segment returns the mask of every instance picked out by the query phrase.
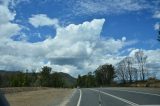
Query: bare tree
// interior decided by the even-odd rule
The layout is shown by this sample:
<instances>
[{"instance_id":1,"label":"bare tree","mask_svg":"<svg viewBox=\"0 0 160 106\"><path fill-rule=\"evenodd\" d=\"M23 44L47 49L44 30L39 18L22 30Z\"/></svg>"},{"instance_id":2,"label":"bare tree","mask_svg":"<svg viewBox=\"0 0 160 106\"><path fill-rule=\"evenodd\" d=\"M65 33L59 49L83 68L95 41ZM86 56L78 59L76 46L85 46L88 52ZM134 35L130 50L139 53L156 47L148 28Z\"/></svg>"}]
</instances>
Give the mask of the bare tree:
<instances>
[{"instance_id":1,"label":"bare tree","mask_svg":"<svg viewBox=\"0 0 160 106\"><path fill-rule=\"evenodd\" d=\"M124 67L126 67L126 71L128 75L129 79L130 84L131 83L133 79L133 74L134 76L133 71L133 66L132 68L133 63L133 58L131 57L126 57L124 60L126 66Z\"/></svg>"},{"instance_id":2,"label":"bare tree","mask_svg":"<svg viewBox=\"0 0 160 106\"><path fill-rule=\"evenodd\" d=\"M146 68L146 64L147 56L145 56L142 50L140 50L135 53L135 57L137 61L139 67L140 75L140 79L144 81L146 76L147 71Z\"/></svg>"},{"instance_id":3,"label":"bare tree","mask_svg":"<svg viewBox=\"0 0 160 106\"><path fill-rule=\"evenodd\" d=\"M128 79L128 76L126 70L126 62L124 60L120 61L117 65L117 69L116 72L118 79L119 79L124 83L126 83Z\"/></svg>"},{"instance_id":4,"label":"bare tree","mask_svg":"<svg viewBox=\"0 0 160 106\"><path fill-rule=\"evenodd\" d=\"M137 69L133 67L134 62L134 58L132 57L125 57L124 59L120 61L117 65L117 70L116 71L118 79L122 80L123 83L125 83L129 81L130 83L134 81L132 80L136 80L137 82L138 78L138 74Z\"/></svg>"}]
</instances>

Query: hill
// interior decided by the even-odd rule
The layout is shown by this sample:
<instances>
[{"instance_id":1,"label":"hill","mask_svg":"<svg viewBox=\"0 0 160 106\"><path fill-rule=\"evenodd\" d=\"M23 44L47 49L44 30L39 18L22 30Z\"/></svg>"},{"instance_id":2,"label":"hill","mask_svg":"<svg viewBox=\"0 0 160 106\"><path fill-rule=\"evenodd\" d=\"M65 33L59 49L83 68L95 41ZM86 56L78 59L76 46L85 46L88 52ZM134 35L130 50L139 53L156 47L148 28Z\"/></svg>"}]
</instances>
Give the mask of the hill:
<instances>
[{"instance_id":1,"label":"hill","mask_svg":"<svg viewBox=\"0 0 160 106\"><path fill-rule=\"evenodd\" d=\"M66 87L71 87L75 86L76 82L76 78L75 78L68 74L67 73L59 72L59 73L65 82L66 86L65 84Z\"/></svg>"}]
</instances>

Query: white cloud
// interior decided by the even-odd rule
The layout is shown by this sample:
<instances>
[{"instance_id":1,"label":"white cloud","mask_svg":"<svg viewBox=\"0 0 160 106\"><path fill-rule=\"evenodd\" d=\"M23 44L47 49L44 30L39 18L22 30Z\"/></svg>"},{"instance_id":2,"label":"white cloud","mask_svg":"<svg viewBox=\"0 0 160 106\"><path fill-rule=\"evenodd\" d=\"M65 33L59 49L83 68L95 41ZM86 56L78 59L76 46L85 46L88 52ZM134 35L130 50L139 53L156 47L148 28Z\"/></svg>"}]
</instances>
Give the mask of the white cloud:
<instances>
[{"instance_id":1,"label":"white cloud","mask_svg":"<svg viewBox=\"0 0 160 106\"><path fill-rule=\"evenodd\" d=\"M160 57L159 59L160 55L160 49L150 50L143 50L141 49L143 52L145 56L147 56L146 64L148 64L146 66L149 73L155 72L156 74L160 74L160 66L159 68L160 64ZM132 50L129 55L129 56L134 57L135 56L135 52L139 51L139 49L132 49ZM159 78L160 78L160 76L156 76Z\"/></svg>"},{"instance_id":2,"label":"white cloud","mask_svg":"<svg viewBox=\"0 0 160 106\"><path fill-rule=\"evenodd\" d=\"M12 12L8 9L8 5L9 1L7 0L5 1L1 1L4 3L0 4L0 15L1 19L0 20L0 35L1 39L4 38L2 39L7 38L9 38L14 35L18 33L20 30L21 29L19 25L15 23L10 22L13 21L15 17L16 13Z\"/></svg>"},{"instance_id":3,"label":"white cloud","mask_svg":"<svg viewBox=\"0 0 160 106\"><path fill-rule=\"evenodd\" d=\"M160 57L159 59L160 55L160 49L156 49L154 50L144 50L144 54L148 56L147 60L149 64L150 63L159 63L160 66Z\"/></svg>"},{"instance_id":4,"label":"white cloud","mask_svg":"<svg viewBox=\"0 0 160 106\"><path fill-rule=\"evenodd\" d=\"M84 15L97 14L117 14L126 12L135 11L140 11L145 9L156 8L156 6L154 7L151 6L150 3L149 3L145 0L100 0L102 1L94 0L95 1L91 0L79 0L75 3L75 6L73 6L73 10L72 10L75 15L82 15L86 14Z\"/></svg>"},{"instance_id":5,"label":"white cloud","mask_svg":"<svg viewBox=\"0 0 160 106\"><path fill-rule=\"evenodd\" d=\"M87 21L79 25L71 24L65 27L59 27L55 30L57 30L56 36L53 38L49 38L44 41L35 43L31 43L22 41L14 41L10 39L9 38L4 40L0 39L1 40L0 45L0 54L2 58L0 61L0 68L9 69L14 69L39 68L44 65L46 65L47 60L51 63L49 63L53 69L60 71L64 71L73 75L77 75L79 73L85 73L89 71L94 71L94 70L98 65L103 64L109 62L114 64L115 62L120 60L119 57L115 58L114 58L113 54L117 53L119 50L125 46L125 40L123 36L122 40L118 39L116 40L112 38L104 40L100 38L100 35L105 19L95 19L90 22Z\"/></svg>"},{"instance_id":6,"label":"white cloud","mask_svg":"<svg viewBox=\"0 0 160 106\"><path fill-rule=\"evenodd\" d=\"M95 19L90 22L85 22L81 24L77 25L71 24L68 26L64 28L58 28L56 37L53 39L49 39L45 42L48 43L50 46L51 52L50 52L46 55L49 60L50 60L52 64L56 64L64 66L65 65L71 65L77 67L78 70L81 70L80 74L81 73L85 73L89 71L94 71L97 66L98 68L98 65L103 64L109 62L114 64L120 59L116 59L111 55L106 56L108 55L106 54L113 54L118 52L125 44L126 43L122 40L116 39L118 40L116 40L112 38L104 40L100 38L100 34L102 29L103 24L105 20L103 19ZM110 61L106 61L109 59L110 59ZM55 46L55 47L53 46L54 44Z\"/></svg>"},{"instance_id":7,"label":"white cloud","mask_svg":"<svg viewBox=\"0 0 160 106\"><path fill-rule=\"evenodd\" d=\"M160 19L160 11L156 11L153 16L153 18L157 18Z\"/></svg>"},{"instance_id":8,"label":"white cloud","mask_svg":"<svg viewBox=\"0 0 160 106\"><path fill-rule=\"evenodd\" d=\"M3 24L4 24L14 19L15 15L15 13L10 12L10 11L7 6L3 5L0 5L0 17L1 17L0 21L0 25Z\"/></svg>"},{"instance_id":9,"label":"white cloud","mask_svg":"<svg viewBox=\"0 0 160 106\"><path fill-rule=\"evenodd\" d=\"M30 17L29 19L29 23L33 25L33 26L37 28L37 27L44 26L53 26L58 27L59 25L58 19L54 18L55 19L52 19L46 16L48 15L44 14L38 14L36 15L32 15L31 19Z\"/></svg>"},{"instance_id":10,"label":"white cloud","mask_svg":"<svg viewBox=\"0 0 160 106\"><path fill-rule=\"evenodd\" d=\"M49 18L46 14L41 14L33 15L30 19L29 17L29 21L34 27L47 26L52 26L56 27L56 34L54 38L48 38L42 42L32 43L25 41L27 35L20 32L22 27L15 23L13 23L16 13L9 10L8 7L8 1L3 4L0 4L0 17L2 18L0 21L0 57L1 55L0 64L0 69L15 70L33 69L37 69L45 65L51 66L55 71L60 71L68 73L74 75L87 73L89 71L93 71L101 64L110 63L115 64L126 56L120 56L119 54L122 48L127 46L132 45L138 42L138 40L128 41L126 37L122 37L121 39L107 38L109 39L101 39L100 36L105 19L94 19L89 22L87 21L77 25L73 24L67 25L69 26L63 27L59 26L58 20L54 18ZM142 8L142 3L129 0L130 1L125 1L127 0L108 2L109 1L96 2L96 4L90 0L86 2L82 1L77 4L77 11L74 7L73 12L78 11L77 14L102 13L106 14L115 12L119 13L127 11L136 11L141 10L148 7L146 5ZM160 50L159 49L155 50L144 50L146 55L148 55L148 60L149 64L155 63L159 66L159 54ZM14 41L9 38L18 33L21 33L22 41ZM131 49L130 55L134 55L134 54L137 49Z\"/></svg>"},{"instance_id":11,"label":"white cloud","mask_svg":"<svg viewBox=\"0 0 160 106\"><path fill-rule=\"evenodd\" d=\"M65 10L70 10L72 13L67 16L69 17L73 15L80 15L78 16L88 15L92 16L99 15L108 15L119 14L131 12L136 12L138 13L144 10L150 12L154 14L155 11L159 11L159 6L160 4L159 0L69 0L65 2L66 6L67 4L69 8L62 10L65 12L67 11ZM63 0L54 0L54 2L63 2Z\"/></svg>"},{"instance_id":12,"label":"white cloud","mask_svg":"<svg viewBox=\"0 0 160 106\"><path fill-rule=\"evenodd\" d=\"M18 24L14 24L9 22L5 24L1 24L0 27L0 34L1 38L9 38L14 35L18 33L20 30L21 29Z\"/></svg>"},{"instance_id":13,"label":"white cloud","mask_svg":"<svg viewBox=\"0 0 160 106\"><path fill-rule=\"evenodd\" d=\"M65 27L59 27L55 30L57 30L56 36L53 38L48 38L44 41L35 43L31 43L22 41L14 41L8 38L9 39L0 39L0 53L1 57L0 64L0 69L16 70L33 69L38 69L45 65L52 67L54 71L59 71L68 73L72 75L76 76L79 74L84 74L88 72L89 71L94 71L99 65L107 63L114 64L115 64L124 58L126 56L120 56L118 55L122 48L129 45L135 44L136 42L126 40L126 37L122 37L121 39L116 39L112 38L106 39L101 39L100 35L105 19L95 19L89 22L87 21L77 25L73 24L71 24ZM158 49L155 54L154 54L155 51L145 51L146 54L150 56L152 53L153 55L149 58L149 62L151 63L155 63L154 59L158 59L155 61L159 61L157 56L159 56L158 54L159 50ZM137 50L133 49L132 48L130 55L132 54Z\"/></svg>"},{"instance_id":14,"label":"white cloud","mask_svg":"<svg viewBox=\"0 0 160 106\"><path fill-rule=\"evenodd\" d=\"M126 41L126 37L122 37L122 41Z\"/></svg>"},{"instance_id":15,"label":"white cloud","mask_svg":"<svg viewBox=\"0 0 160 106\"><path fill-rule=\"evenodd\" d=\"M157 30L159 30L159 26L160 28L159 24L160 25L158 22L154 25L154 29Z\"/></svg>"},{"instance_id":16,"label":"white cloud","mask_svg":"<svg viewBox=\"0 0 160 106\"><path fill-rule=\"evenodd\" d=\"M140 50L138 49L133 48L129 50L130 52L129 56L132 57L134 57L136 52L138 52Z\"/></svg>"}]
</instances>

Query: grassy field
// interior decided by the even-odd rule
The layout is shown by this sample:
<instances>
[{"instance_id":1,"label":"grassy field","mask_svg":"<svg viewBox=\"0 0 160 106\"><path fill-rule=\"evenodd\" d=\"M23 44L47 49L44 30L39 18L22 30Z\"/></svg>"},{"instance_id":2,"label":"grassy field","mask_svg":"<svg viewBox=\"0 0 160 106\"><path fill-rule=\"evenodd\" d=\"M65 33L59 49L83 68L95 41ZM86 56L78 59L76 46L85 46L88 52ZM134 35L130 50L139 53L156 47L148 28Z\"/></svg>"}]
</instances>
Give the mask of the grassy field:
<instances>
[{"instance_id":1,"label":"grassy field","mask_svg":"<svg viewBox=\"0 0 160 106\"><path fill-rule=\"evenodd\" d=\"M15 92L11 93L10 91L10 93L6 93L5 95L7 99L11 106L64 106L67 102L74 91L74 89L61 89L49 88L41 89L39 88L38 90L28 91ZM17 89L16 87L15 89ZM18 89L20 89L19 87ZM22 89L24 89L23 87ZM27 89L26 87L25 89Z\"/></svg>"}]
</instances>

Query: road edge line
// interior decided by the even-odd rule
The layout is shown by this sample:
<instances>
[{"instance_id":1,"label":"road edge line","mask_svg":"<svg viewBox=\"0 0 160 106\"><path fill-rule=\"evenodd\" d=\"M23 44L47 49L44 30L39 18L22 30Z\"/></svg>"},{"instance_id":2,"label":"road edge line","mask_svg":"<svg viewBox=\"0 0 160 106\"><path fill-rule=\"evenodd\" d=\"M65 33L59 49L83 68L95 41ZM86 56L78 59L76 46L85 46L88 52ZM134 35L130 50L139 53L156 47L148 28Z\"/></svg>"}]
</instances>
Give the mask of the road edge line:
<instances>
[{"instance_id":1,"label":"road edge line","mask_svg":"<svg viewBox=\"0 0 160 106\"><path fill-rule=\"evenodd\" d=\"M80 93L79 99L77 103L77 106L80 106L81 98L82 93L81 89L79 89Z\"/></svg>"},{"instance_id":2,"label":"road edge line","mask_svg":"<svg viewBox=\"0 0 160 106\"><path fill-rule=\"evenodd\" d=\"M122 98L108 93L101 91L99 92L102 93L106 95L110 96L114 98L124 102L133 106L138 106L140 105L135 103ZM90 89L91 90L98 92L98 90Z\"/></svg>"}]
</instances>

